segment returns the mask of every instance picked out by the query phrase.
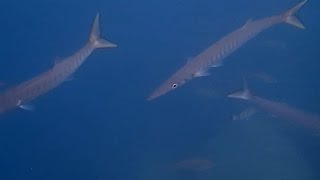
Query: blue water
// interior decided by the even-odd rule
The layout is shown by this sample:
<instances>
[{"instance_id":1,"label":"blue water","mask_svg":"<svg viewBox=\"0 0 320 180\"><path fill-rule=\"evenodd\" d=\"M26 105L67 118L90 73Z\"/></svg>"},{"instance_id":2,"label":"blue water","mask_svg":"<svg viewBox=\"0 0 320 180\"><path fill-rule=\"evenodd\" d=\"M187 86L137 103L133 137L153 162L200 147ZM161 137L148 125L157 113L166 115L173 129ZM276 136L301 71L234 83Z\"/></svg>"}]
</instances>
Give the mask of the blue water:
<instances>
[{"instance_id":1,"label":"blue water","mask_svg":"<svg viewBox=\"0 0 320 180\"><path fill-rule=\"evenodd\" d=\"M311 0L298 14L308 29L303 31L286 25L280 25L272 28L263 33L226 59L225 65L214 69L211 76L194 80L173 92L151 102L145 101L149 94L159 85L190 58L196 55L211 44L228 33L241 26L250 18L259 18L278 13L298 2L294 0L271 1L237 0L162 0L154 1L106 0L74 1L35 0L31 1L13 0L0 2L0 47L0 82L5 84L3 89L24 81L52 67L56 59L65 57L73 53L85 43L94 17L97 12L101 13L101 29L103 37L119 45L116 49L96 50L76 73L73 81L67 83L32 102L36 109L32 112L15 110L1 116L0 127L0 180L28 179L65 180L75 179L79 180L128 179L146 180L171 179L214 179L227 180L232 179L315 180L320 179L320 137L287 122L262 112L247 120L233 122L231 117L249 106L244 102L225 98L227 94L242 87L242 76L249 72L264 72L277 79L277 83L270 84L251 78L250 87L255 94L270 99L287 103L313 113L320 114L319 32L320 2ZM174 172L169 170L176 162L195 157L205 158L215 163L214 167L204 171Z\"/></svg>"}]
</instances>

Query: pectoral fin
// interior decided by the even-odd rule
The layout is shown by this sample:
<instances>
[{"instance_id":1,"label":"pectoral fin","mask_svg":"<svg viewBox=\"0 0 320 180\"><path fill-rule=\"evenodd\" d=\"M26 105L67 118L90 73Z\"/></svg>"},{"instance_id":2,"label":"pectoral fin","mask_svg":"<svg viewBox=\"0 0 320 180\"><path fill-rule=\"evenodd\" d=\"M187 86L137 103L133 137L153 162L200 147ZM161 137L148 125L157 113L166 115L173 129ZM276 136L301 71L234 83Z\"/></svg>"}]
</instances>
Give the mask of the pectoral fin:
<instances>
[{"instance_id":1,"label":"pectoral fin","mask_svg":"<svg viewBox=\"0 0 320 180\"><path fill-rule=\"evenodd\" d=\"M197 72L192 76L197 77L201 77L210 75L210 73L206 70L201 70Z\"/></svg>"},{"instance_id":2,"label":"pectoral fin","mask_svg":"<svg viewBox=\"0 0 320 180\"><path fill-rule=\"evenodd\" d=\"M31 111L35 110L35 107L29 104L23 104L21 100L19 100L17 104L18 107L24 110Z\"/></svg>"},{"instance_id":3,"label":"pectoral fin","mask_svg":"<svg viewBox=\"0 0 320 180\"><path fill-rule=\"evenodd\" d=\"M74 76L72 76L68 77L68 78L63 81L65 82L69 82L74 80L75 79Z\"/></svg>"},{"instance_id":4,"label":"pectoral fin","mask_svg":"<svg viewBox=\"0 0 320 180\"><path fill-rule=\"evenodd\" d=\"M26 105L19 105L19 109L20 108L24 110L30 111L34 111L35 109L35 107L34 106L29 104L24 104Z\"/></svg>"},{"instance_id":5,"label":"pectoral fin","mask_svg":"<svg viewBox=\"0 0 320 180\"><path fill-rule=\"evenodd\" d=\"M224 64L221 62L219 62L212 65L213 68L222 66Z\"/></svg>"}]
</instances>

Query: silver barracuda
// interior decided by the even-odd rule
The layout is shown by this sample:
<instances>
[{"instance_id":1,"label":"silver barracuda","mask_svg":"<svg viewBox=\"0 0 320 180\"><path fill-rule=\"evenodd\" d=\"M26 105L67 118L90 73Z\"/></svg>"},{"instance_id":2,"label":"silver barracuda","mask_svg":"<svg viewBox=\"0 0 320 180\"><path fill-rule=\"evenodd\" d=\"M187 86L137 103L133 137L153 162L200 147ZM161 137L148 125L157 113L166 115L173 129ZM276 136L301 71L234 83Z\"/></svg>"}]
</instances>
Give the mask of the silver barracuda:
<instances>
[{"instance_id":1,"label":"silver barracuda","mask_svg":"<svg viewBox=\"0 0 320 180\"><path fill-rule=\"evenodd\" d=\"M116 47L116 45L101 38L100 38L99 13L95 18L91 32L88 41L82 48L72 55L56 63L53 68L15 87L9 89L0 94L0 113L3 113L15 108L19 107L27 110L32 108L28 104L30 101L58 86L67 80L82 64L93 51L98 48L107 48Z\"/></svg>"},{"instance_id":2,"label":"silver barracuda","mask_svg":"<svg viewBox=\"0 0 320 180\"><path fill-rule=\"evenodd\" d=\"M200 77L204 76L209 75L208 70L212 67L216 67L222 65L223 59L238 49L244 44L256 36L261 32L277 24L286 23L302 29L306 28L304 26L298 19L294 14L302 8L307 1L308 0L304 0L291 8L285 12L278 15L273 16L257 20L251 20L247 21L244 25L221 39L209 47L194 58L186 63L182 68L175 73L159 87L149 96L148 100L151 100L163 95L181 86L190 80L196 77Z\"/></svg>"},{"instance_id":3,"label":"silver barracuda","mask_svg":"<svg viewBox=\"0 0 320 180\"><path fill-rule=\"evenodd\" d=\"M252 95L250 91L247 86L247 84L245 81L244 85L244 89L241 91L236 92L229 95L227 96L231 98L241 99L248 102L265 111L271 113L273 116L287 120L303 127L308 130L310 130L316 133L320 133L320 118L318 115L306 112L300 109L291 106L285 103L273 101L256 96Z\"/></svg>"}]
</instances>

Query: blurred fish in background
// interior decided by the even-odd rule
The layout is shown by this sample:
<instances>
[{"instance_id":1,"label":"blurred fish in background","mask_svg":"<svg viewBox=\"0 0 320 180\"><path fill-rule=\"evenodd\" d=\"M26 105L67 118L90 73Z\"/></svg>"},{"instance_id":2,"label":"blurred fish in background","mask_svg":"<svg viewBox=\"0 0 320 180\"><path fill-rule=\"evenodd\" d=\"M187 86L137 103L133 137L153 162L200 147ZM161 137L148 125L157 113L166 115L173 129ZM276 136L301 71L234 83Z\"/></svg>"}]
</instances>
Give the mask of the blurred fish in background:
<instances>
[{"instance_id":1,"label":"blurred fish in background","mask_svg":"<svg viewBox=\"0 0 320 180\"><path fill-rule=\"evenodd\" d=\"M232 116L232 120L247 120L249 119L257 113L257 109L254 107L250 107L246 108L238 114Z\"/></svg>"}]
</instances>

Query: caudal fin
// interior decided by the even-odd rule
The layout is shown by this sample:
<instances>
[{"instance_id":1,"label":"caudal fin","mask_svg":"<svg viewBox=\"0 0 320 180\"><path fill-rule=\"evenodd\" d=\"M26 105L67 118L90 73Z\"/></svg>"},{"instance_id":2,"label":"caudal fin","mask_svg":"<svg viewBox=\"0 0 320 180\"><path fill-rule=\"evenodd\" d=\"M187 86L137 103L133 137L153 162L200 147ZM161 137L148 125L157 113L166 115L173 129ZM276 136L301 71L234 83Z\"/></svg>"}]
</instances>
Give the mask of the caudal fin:
<instances>
[{"instance_id":1,"label":"caudal fin","mask_svg":"<svg viewBox=\"0 0 320 180\"><path fill-rule=\"evenodd\" d=\"M284 13L282 15L284 18L284 22L286 23L294 26L301 29L305 29L305 27L301 21L299 20L297 16L294 15L306 4L308 0L304 0L302 1L288 10Z\"/></svg>"},{"instance_id":2,"label":"caudal fin","mask_svg":"<svg viewBox=\"0 0 320 180\"><path fill-rule=\"evenodd\" d=\"M241 99L246 100L250 100L251 96L251 94L248 88L246 80L244 80L244 85L243 90L239 91L236 92L228 95L227 97Z\"/></svg>"},{"instance_id":3,"label":"caudal fin","mask_svg":"<svg viewBox=\"0 0 320 180\"><path fill-rule=\"evenodd\" d=\"M92 29L90 34L89 41L93 44L95 48L108 48L117 47L117 45L106 40L100 37L100 30L99 17L99 13L98 13L95 18Z\"/></svg>"}]
</instances>

